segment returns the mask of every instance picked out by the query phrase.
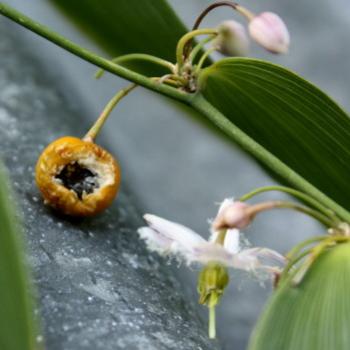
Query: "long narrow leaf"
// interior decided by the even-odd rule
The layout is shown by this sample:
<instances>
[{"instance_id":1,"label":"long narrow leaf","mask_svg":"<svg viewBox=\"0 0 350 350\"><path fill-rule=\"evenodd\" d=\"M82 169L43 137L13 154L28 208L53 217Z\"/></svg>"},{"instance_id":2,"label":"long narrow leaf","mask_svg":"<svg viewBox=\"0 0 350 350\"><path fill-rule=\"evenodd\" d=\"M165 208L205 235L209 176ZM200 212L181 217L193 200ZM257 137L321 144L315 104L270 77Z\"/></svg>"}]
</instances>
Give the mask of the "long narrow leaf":
<instances>
[{"instance_id":1,"label":"long narrow leaf","mask_svg":"<svg viewBox=\"0 0 350 350\"><path fill-rule=\"evenodd\" d=\"M350 170L350 118L335 102L313 85L290 71L270 63L253 59L236 58L223 60L204 70L201 77L202 92L206 99L218 109L237 126L307 180L326 194L346 207L350 208L350 184L346 177Z\"/></svg>"},{"instance_id":2,"label":"long narrow leaf","mask_svg":"<svg viewBox=\"0 0 350 350\"><path fill-rule=\"evenodd\" d=\"M165 0L84 0L83 2L67 0L50 0L87 34L107 52L112 56L117 56L130 53L145 53L157 56L170 61L174 63L175 57L175 50L178 39L187 31L185 27ZM150 75L162 74L163 70L156 69L155 66L143 63L140 61L128 66Z\"/></svg>"},{"instance_id":3,"label":"long narrow leaf","mask_svg":"<svg viewBox=\"0 0 350 350\"><path fill-rule=\"evenodd\" d=\"M33 315L32 304L29 294L29 280L27 272L23 262L23 248L20 239L20 228L18 224L18 218L15 214L13 204L14 199L9 190L3 168L0 163L0 350L32 350L37 349L36 345L35 332L36 329Z\"/></svg>"}]
</instances>

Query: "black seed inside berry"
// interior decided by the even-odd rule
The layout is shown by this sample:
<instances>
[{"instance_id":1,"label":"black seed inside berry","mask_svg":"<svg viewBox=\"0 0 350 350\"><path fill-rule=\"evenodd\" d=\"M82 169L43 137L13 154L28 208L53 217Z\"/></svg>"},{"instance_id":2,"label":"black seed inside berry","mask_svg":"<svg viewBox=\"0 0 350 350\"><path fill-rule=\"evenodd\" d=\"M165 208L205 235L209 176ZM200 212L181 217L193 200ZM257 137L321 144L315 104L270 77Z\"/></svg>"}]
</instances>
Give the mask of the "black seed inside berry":
<instances>
[{"instance_id":1,"label":"black seed inside berry","mask_svg":"<svg viewBox=\"0 0 350 350\"><path fill-rule=\"evenodd\" d=\"M62 185L69 189L74 191L77 195L80 200L84 192L87 194L93 193L95 189L98 188L97 175L90 170L86 168L76 162L71 164L66 165L58 175L56 175L56 179L60 180L62 183Z\"/></svg>"}]
</instances>

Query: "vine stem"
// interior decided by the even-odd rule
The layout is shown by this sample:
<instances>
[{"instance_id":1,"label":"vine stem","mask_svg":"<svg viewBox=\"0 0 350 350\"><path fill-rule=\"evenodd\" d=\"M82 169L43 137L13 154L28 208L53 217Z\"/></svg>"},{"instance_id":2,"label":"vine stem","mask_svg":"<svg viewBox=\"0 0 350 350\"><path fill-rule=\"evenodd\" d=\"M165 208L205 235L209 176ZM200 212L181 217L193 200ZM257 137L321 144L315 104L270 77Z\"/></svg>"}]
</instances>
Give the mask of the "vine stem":
<instances>
[{"instance_id":1,"label":"vine stem","mask_svg":"<svg viewBox=\"0 0 350 350\"><path fill-rule=\"evenodd\" d=\"M118 91L118 93L111 99L103 110L98 118L94 124L83 138L84 141L93 142L97 136L110 114L121 99L126 96L130 92L137 87L137 85L133 83L128 86Z\"/></svg>"},{"instance_id":2,"label":"vine stem","mask_svg":"<svg viewBox=\"0 0 350 350\"><path fill-rule=\"evenodd\" d=\"M350 213L324 194L259 144L236 126L206 100L200 93L192 94L173 88L164 84L160 84L153 80L123 67L97 55L89 50L83 48L45 26L36 22L7 5L0 2L0 14L4 15L20 25L45 38L75 55L111 73L144 87L190 106L195 110L203 115L240 146L252 155L260 162L297 189L306 193L313 197L325 206L331 209L344 221L350 222Z\"/></svg>"}]
</instances>

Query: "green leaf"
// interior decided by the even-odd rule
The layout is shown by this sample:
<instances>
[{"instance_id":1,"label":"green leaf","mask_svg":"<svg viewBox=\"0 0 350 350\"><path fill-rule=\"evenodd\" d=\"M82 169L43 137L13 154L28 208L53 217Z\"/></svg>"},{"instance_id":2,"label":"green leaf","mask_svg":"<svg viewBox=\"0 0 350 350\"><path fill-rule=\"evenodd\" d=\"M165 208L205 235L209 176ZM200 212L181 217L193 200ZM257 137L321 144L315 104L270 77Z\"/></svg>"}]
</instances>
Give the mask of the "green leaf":
<instances>
[{"instance_id":1,"label":"green leaf","mask_svg":"<svg viewBox=\"0 0 350 350\"><path fill-rule=\"evenodd\" d=\"M315 86L290 71L267 62L253 59L234 58L222 60L202 71L200 78L201 91L205 98L239 128L316 187L335 200L346 207L350 208L350 183L346 177L350 172L350 120L347 114L333 101Z\"/></svg>"},{"instance_id":2,"label":"green leaf","mask_svg":"<svg viewBox=\"0 0 350 350\"><path fill-rule=\"evenodd\" d=\"M84 0L84 2L68 0L51 0L54 4L73 20L82 30L92 38L108 53L113 57L130 53L145 53L157 56L172 62L175 62L175 51L178 39L187 31L185 27L165 0ZM146 63L138 62L137 64L129 65L128 66L150 75L158 75L166 73L161 69L157 69Z\"/></svg>"},{"instance_id":3,"label":"green leaf","mask_svg":"<svg viewBox=\"0 0 350 350\"><path fill-rule=\"evenodd\" d=\"M18 217L15 216L13 205L13 198L9 191L3 168L0 163L0 349L7 350L37 350L35 335L35 324L33 314L33 306L28 293L30 292L28 274L23 263L24 259L22 245L20 241L20 229L18 225Z\"/></svg>"},{"instance_id":4,"label":"green leaf","mask_svg":"<svg viewBox=\"0 0 350 350\"><path fill-rule=\"evenodd\" d=\"M350 243L344 243L324 253L315 262L298 287L293 287L288 283L279 288L272 297L263 313L251 338L249 350L345 350L350 349L350 334L349 330L350 318L350 300L349 296L350 282Z\"/></svg>"}]
</instances>

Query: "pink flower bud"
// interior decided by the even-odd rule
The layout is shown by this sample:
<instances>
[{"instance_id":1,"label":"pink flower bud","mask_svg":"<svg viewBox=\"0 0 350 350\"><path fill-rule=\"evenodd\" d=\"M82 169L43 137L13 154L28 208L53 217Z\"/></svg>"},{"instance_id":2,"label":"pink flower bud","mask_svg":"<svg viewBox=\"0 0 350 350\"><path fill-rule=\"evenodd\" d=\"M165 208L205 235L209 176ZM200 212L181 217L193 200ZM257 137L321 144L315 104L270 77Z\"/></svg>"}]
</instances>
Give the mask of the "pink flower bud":
<instances>
[{"instance_id":1,"label":"pink flower bud","mask_svg":"<svg viewBox=\"0 0 350 350\"><path fill-rule=\"evenodd\" d=\"M250 21L249 26L249 32L251 37L259 44L267 50L273 53L285 53L288 51L290 40L290 36L287 27L279 16L273 13L269 12L265 12L256 16Z\"/></svg>"},{"instance_id":2,"label":"pink flower bud","mask_svg":"<svg viewBox=\"0 0 350 350\"><path fill-rule=\"evenodd\" d=\"M214 42L213 41L213 46L217 47L217 50L221 53L228 56L244 56L248 53L249 49L249 40L245 29L243 25L233 20L229 20L221 23L217 28L218 34Z\"/></svg>"},{"instance_id":3,"label":"pink flower bud","mask_svg":"<svg viewBox=\"0 0 350 350\"><path fill-rule=\"evenodd\" d=\"M248 204L241 202L237 201L227 205L221 210L219 212L217 216L214 220L211 227L215 230L235 228L238 229L242 229L248 226L251 222L252 218L247 209L250 207Z\"/></svg>"}]
</instances>

